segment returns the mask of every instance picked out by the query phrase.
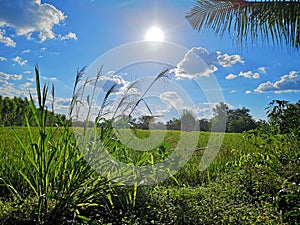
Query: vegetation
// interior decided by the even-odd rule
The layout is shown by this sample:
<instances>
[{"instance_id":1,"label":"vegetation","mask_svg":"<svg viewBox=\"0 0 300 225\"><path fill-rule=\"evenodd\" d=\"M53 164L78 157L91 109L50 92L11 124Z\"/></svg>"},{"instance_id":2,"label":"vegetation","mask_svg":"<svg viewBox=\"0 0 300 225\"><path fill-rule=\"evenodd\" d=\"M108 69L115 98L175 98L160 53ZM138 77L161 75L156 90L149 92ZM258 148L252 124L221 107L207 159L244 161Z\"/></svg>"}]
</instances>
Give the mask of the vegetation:
<instances>
[{"instance_id":1,"label":"vegetation","mask_svg":"<svg viewBox=\"0 0 300 225\"><path fill-rule=\"evenodd\" d=\"M101 119L103 125L98 128L95 122L95 138L88 142L76 139L69 121L60 120L60 126L54 124L53 117L49 117L48 113L56 114L47 110L46 101L48 90L45 85L42 89L39 80L39 72L36 68L37 107L32 97L28 100L32 119L36 126L31 126L27 116L25 122L27 127L5 127L1 129L0 134L2 141L0 145L0 224L166 224L296 224L300 222L300 172L299 103L293 104L283 101L272 101L268 107L269 123L262 123L255 129L242 133L227 133L218 155L205 171L200 171L199 166L204 150L209 151L207 144L210 132L198 132L199 140L196 151L185 166L176 174L163 182L149 186L125 186L118 182L110 180L97 173L85 160L90 153L90 149L97 148L95 140L99 138L113 157L129 165L152 165L165 159L175 148L180 137L180 131L167 131L162 144L147 152L137 152L125 146L117 140L112 128L112 121ZM232 123L249 125L253 125L248 109L229 110L227 106L221 103L215 110L215 119L225 112ZM136 130L136 136L146 138L150 132L146 130ZM186 111L181 119L192 122L193 115ZM75 90L83 71L79 71L76 78ZM187 143L194 132L185 132ZM80 96L75 94L72 103L76 102ZM90 155L94 161L101 156ZM81 144L87 151L79 151ZM54 99L54 88L51 94ZM245 126L239 124L238 128Z\"/></svg>"},{"instance_id":2,"label":"vegetation","mask_svg":"<svg viewBox=\"0 0 300 225\"><path fill-rule=\"evenodd\" d=\"M221 36L227 31L236 40L238 44L248 43L249 35L253 43L260 36L264 42L271 42L280 46L284 43L290 48L299 48L300 44L300 29L299 25L300 11L300 0L291 0L287 1L283 0L276 0L272 1L266 0L259 1L243 0L196 0L194 6L186 17L194 29L201 30L208 29L212 29L216 35Z\"/></svg>"},{"instance_id":3,"label":"vegetation","mask_svg":"<svg viewBox=\"0 0 300 225\"><path fill-rule=\"evenodd\" d=\"M25 126L26 122L25 118L27 117L29 121L29 124L33 126L36 125L33 114L30 107L30 101L26 98L23 99L18 97L11 98L7 97L0 96L0 126ZM50 121L61 125L61 122L65 122L66 118L66 116L65 115L55 114L54 113L47 110L47 126L50 126Z\"/></svg>"}]
</instances>

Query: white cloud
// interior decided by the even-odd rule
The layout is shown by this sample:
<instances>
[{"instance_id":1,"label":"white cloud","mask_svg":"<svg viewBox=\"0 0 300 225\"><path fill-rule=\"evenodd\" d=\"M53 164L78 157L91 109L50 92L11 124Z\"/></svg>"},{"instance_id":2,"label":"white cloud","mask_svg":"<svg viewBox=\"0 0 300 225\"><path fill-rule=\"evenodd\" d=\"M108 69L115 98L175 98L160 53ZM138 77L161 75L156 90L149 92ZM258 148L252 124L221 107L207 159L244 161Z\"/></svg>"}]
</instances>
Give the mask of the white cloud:
<instances>
[{"instance_id":1,"label":"white cloud","mask_svg":"<svg viewBox=\"0 0 300 225\"><path fill-rule=\"evenodd\" d=\"M300 79L299 72L295 71L290 71L290 73L286 75L281 76L280 80L277 81L273 83L269 81L266 82L259 85L255 90L255 92L260 92L258 93L267 92L281 93L288 92L299 92L300 90Z\"/></svg>"},{"instance_id":2,"label":"white cloud","mask_svg":"<svg viewBox=\"0 0 300 225\"><path fill-rule=\"evenodd\" d=\"M33 71L27 70L22 73L27 74L31 74L32 72Z\"/></svg>"},{"instance_id":3,"label":"white cloud","mask_svg":"<svg viewBox=\"0 0 300 225\"><path fill-rule=\"evenodd\" d=\"M77 40L78 39L75 33L71 32L69 32L69 33L63 36L59 35L59 39L61 40L65 40L72 39Z\"/></svg>"},{"instance_id":4,"label":"white cloud","mask_svg":"<svg viewBox=\"0 0 300 225\"><path fill-rule=\"evenodd\" d=\"M16 43L9 37L4 35L6 34L5 30L0 30L0 43L4 43L5 46L10 47L16 47ZM1 19L0 21L0 28L1 26ZM0 7L0 11L1 13L1 9Z\"/></svg>"},{"instance_id":5,"label":"white cloud","mask_svg":"<svg viewBox=\"0 0 300 225\"><path fill-rule=\"evenodd\" d=\"M236 90L231 90L230 93L236 93L238 91Z\"/></svg>"},{"instance_id":6,"label":"white cloud","mask_svg":"<svg viewBox=\"0 0 300 225\"><path fill-rule=\"evenodd\" d=\"M15 88L13 83L11 83L6 80L1 80L0 78L0 94L1 96L5 96L10 97L19 96L21 95L21 91L20 90ZM1 78L1 74L0 72L0 76Z\"/></svg>"},{"instance_id":7,"label":"white cloud","mask_svg":"<svg viewBox=\"0 0 300 225\"><path fill-rule=\"evenodd\" d=\"M176 92L170 91L169 92L165 92L159 95L161 101L165 102L168 106L168 108L182 109L184 107L184 103L182 99Z\"/></svg>"},{"instance_id":8,"label":"white cloud","mask_svg":"<svg viewBox=\"0 0 300 225\"><path fill-rule=\"evenodd\" d=\"M30 82L26 82L18 86L22 89L26 89L32 85L32 83Z\"/></svg>"},{"instance_id":9,"label":"white cloud","mask_svg":"<svg viewBox=\"0 0 300 225\"><path fill-rule=\"evenodd\" d=\"M240 76L251 79L251 78L255 79L259 79L260 78L260 74L256 72L254 74L252 71L242 72L242 71L237 75Z\"/></svg>"},{"instance_id":10,"label":"white cloud","mask_svg":"<svg viewBox=\"0 0 300 225\"><path fill-rule=\"evenodd\" d=\"M32 52L31 51L31 49L25 49L27 50L24 50L20 53L24 54Z\"/></svg>"},{"instance_id":11,"label":"white cloud","mask_svg":"<svg viewBox=\"0 0 300 225\"><path fill-rule=\"evenodd\" d=\"M7 61L7 59L5 58L6 57L0 56L0 61Z\"/></svg>"},{"instance_id":12,"label":"white cloud","mask_svg":"<svg viewBox=\"0 0 300 225\"><path fill-rule=\"evenodd\" d=\"M174 72L175 74L176 79L193 79L199 77L208 76L218 70L217 66L211 65L207 65L207 63L201 58L208 58L209 54L206 49L199 47L197 48L193 47L192 49L188 51L184 57L171 72Z\"/></svg>"},{"instance_id":13,"label":"white cloud","mask_svg":"<svg viewBox=\"0 0 300 225\"><path fill-rule=\"evenodd\" d=\"M221 65L223 67L230 67L235 64L238 63L244 64L244 61L240 55L229 55L225 53L226 54L221 55L221 53L217 56L218 64Z\"/></svg>"},{"instance_id":14,"label":"white cloud","mask_svg":"<svg viewBox=\"0 0 300 225\"><path fill-rule=\"evenodd\" d=\"M6 80L20 80L22 79L22 75L14 74L10 74L2 72L0 72L0 78L2 78Z\"/></svg>"},{"instance_id":15,"label":"white cloud","mask_svg":"<svg viewBox=\"0 0 300 225\"><path fill-rule=\"evenodd\" d=\"M6 0L0 0L0 27L5 26L13 28L18 36L25 35L29 41L33 33L37 32L40 40L42 42L48 39L54 39L57 35L53 31L53 27L62 23L67 17L63 12L52 5L45 3L41 3L41 0L20 0L16 1ZM15 43L6 36L6 45L15 46ZM1 34L0 39L1 41Z\"/></svg>"},{"instance_id":16,"label":"white cloud","mask_svg":"<svg viewBox=\"0 0 300 225\"><path fill-rule=\"evenodd\" d=\"M42 79L48 81L54 81L58 79L55 77L49 77L41 76Z\"/></svg>"},{"instance_id":17,"label":"white cloud","mask_svg":"<svg viewBox=\"0 0 300 225\"><path fill-rule=\"evenodd\" d=\"M260 74L258 73L254 73L252 77L254 79L259 79L260 78Z\"/></svg>"},{"instance_id":18,"label":"white cloud","mask_svg":"<svg viewBox=\"0 0 300 225\"><path fill-rule=\"evenodd\" d=\"M266 67L259 67L258 70L259 72L264 74L268 71L266 71Z\"/></svg>"},{"instance_id":19,"label":"white cloud","mask_svg":"<svg viewBox=\"0 0 300 225\"><path fill-rule=\"evenodd\" d=\"M235 75L231 73L231 74L228 75L224 78L228 80L234 79L238 76L236 75Z\"/></svg>"},{"instance_id":20,"label":"white cloud","mask_svg":"<svg viewBox=\"0 0 300 225\"><path fill-rule=\"evenodd\" d=\"M46 47L42 47L41 50L42 51L46 51L48 49Z\"/></svg>"},{"instance_id":21,"label":"white cloud","mask_svg":"<svg viewBox=\"0 0 300 225\"><path fill-rule=\"evenodd\" d=\"M200 47L194 47L188 51L184 57L171 72L174 72L177 79L192 79L197 77L208 76L212 74L218 70L217 66L226 67L230 67L235 64L239 63L243 64L244 62L241 56L237 55L233 55L223 54L219 51L211 53L209 53L207 49Z\"/></svg>"},{"instance_id":22,"label":"white cloud","mask_svg":"<svg viewBox=\"0 0 300 225\"><path fill-rule=\"evenodd\" d=\"M35 81L35 78L26 78L28 81L33 82Z\"/></svg>"},{"instance_id":23,"label":"white cloud","mask_svg":"<svg viewBox=\"0 0 300 225\"><path fill-rule=\"evenodd\" d=\"M10 59L13 61L17 63L21 66L27 65L25 64L29 61L27 60L23 60L22 62L22 58L19 56L14 57L16 58Z\"/></svg>"},{"instance_id":24,"label":"white cloud","mask_svg":"<svg viewBox=\"0 0 300 225\"><path fill-rule=\"evenodd\" d=\"M70 104L72 99L70 98L66 98L58 97L54 99L54 105L55 109L62 110L62 109L67 110L70 108Z\"/></svg>"},{"instance_id":25,"label":"white cloud","mask_svg":"<svg viewBox=\"0 0 300 225\"><path fill-rule=\"evenodd\" d=\"M245 93L246 94L251 94L251 91L250 90L246 90Z\"/></svg>"}]
</instances>

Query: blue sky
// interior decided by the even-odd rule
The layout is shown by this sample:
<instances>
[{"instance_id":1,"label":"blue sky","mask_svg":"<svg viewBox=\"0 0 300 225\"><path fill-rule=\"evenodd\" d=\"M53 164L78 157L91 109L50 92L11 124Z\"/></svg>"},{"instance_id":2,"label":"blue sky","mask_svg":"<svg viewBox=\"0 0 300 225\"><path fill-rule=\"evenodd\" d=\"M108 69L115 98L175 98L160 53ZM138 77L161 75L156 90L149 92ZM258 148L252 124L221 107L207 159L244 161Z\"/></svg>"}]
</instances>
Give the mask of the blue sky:
<instances>
[{"instance_id":1,"label":"blue sky","mask_svg":"<svg viewBox=\"0 0 300 225\"><path fill-rule=\"evenodd\" d=\"M70 99L76 71L84 66L90 67L94 63L101 63L101 57L113 49L136 42L144 41L146 32L154 25L160 28L164 34L164 41L186 48L186 54L182 55L182 59L173 65L169 86L179 87L163 91L158 84L156 88L161 91L150 93L159 100L149 100L157 113L169 113L173 110L187 108L184 104L190 99L195 109L195 113L200 117L209 116L209 107L217 103L205 98L205 94L195 84L194 79L210 79L209 76L213 76L217 82L225 102L233 108L248 107L255 119L265 119L265 108L272 99L284 99L295 103L299 99L300 77L299 51L289 50L284 46L263 45L259 42L252 45L250 41L247 47L238 47L228 34L221 38L215 36L211 31L199 32L193 30L185 17L193 5L193 1L181 0L135 0L125 1L109 0L68 0L60 1L48 0L44 1L36 0L0 0L0 96L27 96L29 90L34 92L34 66L38 65L44 82L54 83L56 92L56 108L63 113L66 109ZM114 96L121 95L120 91L131 85L135 80L157 75L162 69L166 68L166 64L148 62L130 65L118 70L105 71L106 80L118 83L121 89ZM207 75L196 70L199 64L193 61L193 57L200 57L210 70ZM168 105L161 108L157 107L159 101ZM178 95L181 87L186 99ZM125 57L130 52L124 52ZM160 55L166 54L156 51Z\"/></svg>"}]
</instances>

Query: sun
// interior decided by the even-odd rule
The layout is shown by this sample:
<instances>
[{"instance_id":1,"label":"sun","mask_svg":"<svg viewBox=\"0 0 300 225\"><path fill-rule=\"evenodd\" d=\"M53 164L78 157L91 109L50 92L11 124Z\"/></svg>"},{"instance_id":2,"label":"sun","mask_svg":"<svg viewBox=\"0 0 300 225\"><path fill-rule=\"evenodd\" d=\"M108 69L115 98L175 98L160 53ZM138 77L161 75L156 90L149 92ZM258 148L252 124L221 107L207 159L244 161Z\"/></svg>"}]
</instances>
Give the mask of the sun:
<instances>
[{"instance_id":1,"label":"sun","mask_svg":"<svg viewBox=\"0 0 300 225\"><path fill-rule=\"evenodd\" d=\"M162 41L164 40L164 36L163 32L160 28L156 27L151 27L147 32L145 38L146 41Z\"/></svg>"}]
</instances>

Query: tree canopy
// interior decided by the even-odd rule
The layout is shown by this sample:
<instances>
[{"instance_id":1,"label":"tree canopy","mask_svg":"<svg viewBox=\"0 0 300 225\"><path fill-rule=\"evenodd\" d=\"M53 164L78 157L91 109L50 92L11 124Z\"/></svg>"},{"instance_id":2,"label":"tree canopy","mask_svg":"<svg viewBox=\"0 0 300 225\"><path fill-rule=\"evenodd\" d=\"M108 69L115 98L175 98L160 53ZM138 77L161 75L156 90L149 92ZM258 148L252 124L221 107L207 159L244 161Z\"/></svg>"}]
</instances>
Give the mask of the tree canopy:
<instances>
[{"instance_id":1,"label":"tree canopy","mask_svg":"<svg viewBox=\"0 0 300 225\"><path fill-rule=\"evenodd\" d=\"M12 98L0 96L0 126L25 126L26 124L26 120L25 118L27 117L30 123L30 125L35 125L35 121L31 120L32 116L32 112L30 109L30 104L27 98L21 99L23 98L16 97ZM47 111L47 119L48 123L53 122L59 124L62 122L60 121L65 121L67 116L59 114L54 114L53 112Z\"/></svg>"}]
</instances>

